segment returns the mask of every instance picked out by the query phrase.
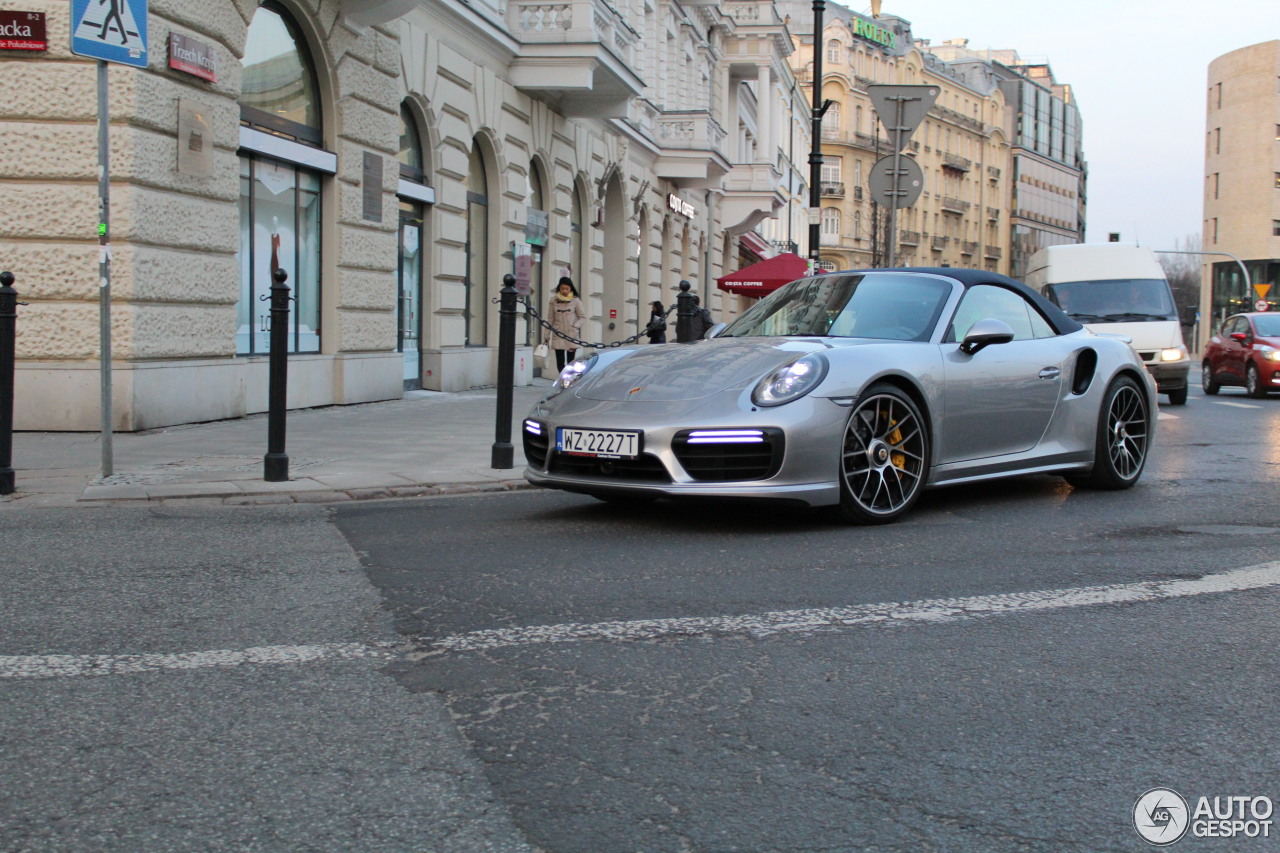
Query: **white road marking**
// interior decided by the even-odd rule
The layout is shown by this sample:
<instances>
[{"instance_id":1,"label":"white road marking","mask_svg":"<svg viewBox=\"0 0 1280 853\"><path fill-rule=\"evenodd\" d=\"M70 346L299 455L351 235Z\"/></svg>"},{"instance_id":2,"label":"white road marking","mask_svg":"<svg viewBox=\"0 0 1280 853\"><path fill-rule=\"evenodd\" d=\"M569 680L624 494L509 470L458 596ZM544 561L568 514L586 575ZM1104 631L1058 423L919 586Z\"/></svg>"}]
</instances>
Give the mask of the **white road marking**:
<instances>
[{"instance_id":1,"label":"white road marking","mask_svg":"<svg viewBox=\"0 0 1280 853\"><path fill-rule=\"evenodd\" d=\"M1214 401L1217 405L1249 409L1257 409L1262 407L1256 404L1251 404L1223 401Z\"/></svg>"},{"instance_id":2,"label":"white road marking","mask_svg":"<svg viewBox=\"0 0 1280 853\"><path fill-rule=\"evenodd\" d=\"M1075 607L1144 602L1280 586L1279 561L1190 580L1159 581L896 603L879 603L851 607L778 611L752 615L577 623L479 631L439 638L420 638L421 650L410 657L572 642L603 641L644 641L664 638L738 634L761 636L864 625L935 624L965 619L1020 614ZM238 650L217 650L168 654L0 656L0 678L40 678L111 675L249 665L299 664L323 661L397 657L400 653L393 644L332 643L328 644L255 647Z\"/></svg>"},{"instance_id":3,"label":"white road marking","mask_svg":"<svg viewBox=\"0 0 1280 853\"><path fill-rule=\"evenodd\" d=\"M70 676L116 675L167 670L189 670L214 667L228 667L249 664L293 664L329 660L351 659L388 656L387 648L357 643L256 647L238 650L218 650L165 654L0 656L0 678L42 678Z\"/></svg>"},{"instance_id":4,"label":"white road marking","mask_svg":"<svg viewBox=\"0 0 1280 853\"><path fill-rule=\"evenodd\" d=\"M565 624L479 631L435 639L421 638L429 653L477 651L567 642L652 640L670 637L739 634L763 636L779 633L803 633L831 627L919 622L934 624L955 620L1086 606L1151 601L1214 593L1280 586L1280 561L1196 579L1110 585L961 598L786 611L749 615L603 622L592 624Z\"/></svg>"}]
</instances>

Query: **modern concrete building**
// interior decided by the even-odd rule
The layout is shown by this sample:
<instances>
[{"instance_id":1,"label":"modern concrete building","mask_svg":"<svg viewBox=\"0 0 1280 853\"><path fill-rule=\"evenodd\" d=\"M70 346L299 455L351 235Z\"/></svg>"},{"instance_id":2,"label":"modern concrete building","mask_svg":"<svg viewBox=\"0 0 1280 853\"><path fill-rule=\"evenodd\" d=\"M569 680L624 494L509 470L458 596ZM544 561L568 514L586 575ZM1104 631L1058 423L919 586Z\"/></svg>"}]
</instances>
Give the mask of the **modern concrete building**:
<instances>
[{"instance_id":1,"label":"modern concrete building","mask_svg":"<svg viewBox=\"0 0 1280 853\"><path fill-rule=\"evenodd\" d=\"M1205 254L1201 293L1201 348L1228 315L1268 305L1267 310L1280 310L1280 40L1271 40L1227 53L1209 64L1206 111L1204 214L1202 247ZM1249 285L1235 259L1239 259L1248 271ZM1214 251L1234 257L1215 256Z\"/></svg>"},{"instance_id":2,"label":"modern concrete building","mask_svg":"<svg viewBox=\"0 0 1280 853\"><path fill-rule=\"evenodd\" d=\"M413 387L450 390L493 384L497 371L497 296L504 273L515 273L539 311L560 275L572 276L588 305L587 341L613 342L639 333L653 299L669 303L686 278L718 316L735 312L740 300L714 288L714 278L793 240L803 244L808 116L788 63L793 38L773 2L757 0L631 2L514 0L150 0L144 68L108 62L110 161L109 251L99 247L96 62L69 51L73 36L140 46L138 22L109 20L110 4L93 0L82 13L64 0L5 1L2 7L41 17L44 46L0 44L0 123L8 153L0 167L0 267L15 272L20 299L14 424L21 430L96 430L100 425L100 259L109 259L113 428L126 431L237 416L266 409L268 293L274 263L286 271L293 298L288 332L290 408L390 399ZM520 322L516 381L528 382L537 327Z\"/></svg>"}]
</instances>

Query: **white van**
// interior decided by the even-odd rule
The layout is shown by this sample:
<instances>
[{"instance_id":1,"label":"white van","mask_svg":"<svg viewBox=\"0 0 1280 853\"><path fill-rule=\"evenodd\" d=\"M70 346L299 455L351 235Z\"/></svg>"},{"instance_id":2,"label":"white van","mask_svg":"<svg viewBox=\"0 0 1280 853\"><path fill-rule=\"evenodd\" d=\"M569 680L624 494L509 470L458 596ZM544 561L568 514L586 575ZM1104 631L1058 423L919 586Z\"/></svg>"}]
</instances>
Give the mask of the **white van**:
<instances>
[{"instance_id":1,"label":"white van","mask_svg":"<svg viewBox=\"0 0 1280 853\"><path fill-rule=\"evenodd\" d=\"M1159 393L1167 394L1171 404L1180 405L1186 403L1190 360L1183 338L1177 309L1167 280L1151 248L1134 243L1063 244L1039 250L1031 259L1025 281L1095 333L1127 336L1156 382Z\"/></svg>"}]
</instances>

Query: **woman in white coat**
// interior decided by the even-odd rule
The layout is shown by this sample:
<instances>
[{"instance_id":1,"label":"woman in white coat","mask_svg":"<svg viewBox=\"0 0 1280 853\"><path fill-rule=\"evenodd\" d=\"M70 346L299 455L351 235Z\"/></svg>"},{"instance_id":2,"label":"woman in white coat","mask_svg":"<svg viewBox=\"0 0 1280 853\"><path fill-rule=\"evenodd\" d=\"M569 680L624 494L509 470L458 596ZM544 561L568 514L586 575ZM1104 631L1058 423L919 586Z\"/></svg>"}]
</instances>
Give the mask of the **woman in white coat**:
<instances>
[{"instance_id":1,"label":"woman in white coat","mask_svg":"<svg viewBox=\"0 0 1280 853\"><path fill-rule=\"evenodd\" d=\"M549 344L556 354L557 370L561 370L576 357L577 344L561 336L561 334L580 340L581 327L586 318L585 309L569 276L562 276L559 280L557 288L550 301L546 319L559 334L553 334L549 331L545 331L543 342Z\"/></svg>"}]
</instances>

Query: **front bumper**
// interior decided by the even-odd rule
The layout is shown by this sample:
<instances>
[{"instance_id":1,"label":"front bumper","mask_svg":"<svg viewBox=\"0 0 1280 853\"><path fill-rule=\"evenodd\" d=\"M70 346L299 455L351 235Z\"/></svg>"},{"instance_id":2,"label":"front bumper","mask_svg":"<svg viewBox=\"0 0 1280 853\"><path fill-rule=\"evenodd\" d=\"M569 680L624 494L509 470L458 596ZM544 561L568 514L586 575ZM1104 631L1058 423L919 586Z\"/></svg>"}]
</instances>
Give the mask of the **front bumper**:
<instances>
[{"instance_id":1,"label":"front bumper","mask_svg":"<svg viewBox=\"0 0 1280 853\"><path fill-rule=\"evenodd\" d=\"M1171 362L1146 362L1145 367L1155 380L1159 394L1188 388L1188 377L1190 365L1190 360Z\"/></svg>"},{"instance_id":2,"label":"front bumper","mask_svg":"<svg viewBox=\"0 0 1280 853\"><path fill-rule=\"evenodd\" d=\"M804 398L774 409L743 405L743 391L731 391L691 403L630 402L620 403L571 399L545 401L532 409L521 428L527 466L523 475L532 484L581 493L686 497L771 499L811 506L833 505L839 501L838 473L839 445L848 409L825 398ZM616 460L567 454L556 449L557 427L587 427L595 429L637 429L642 432L641 451L636 459ZM727 432L746 431L759 432L759 440L746 443ZM690 441L695 430L698 442Z\"/></svg>"}]
</instances>

